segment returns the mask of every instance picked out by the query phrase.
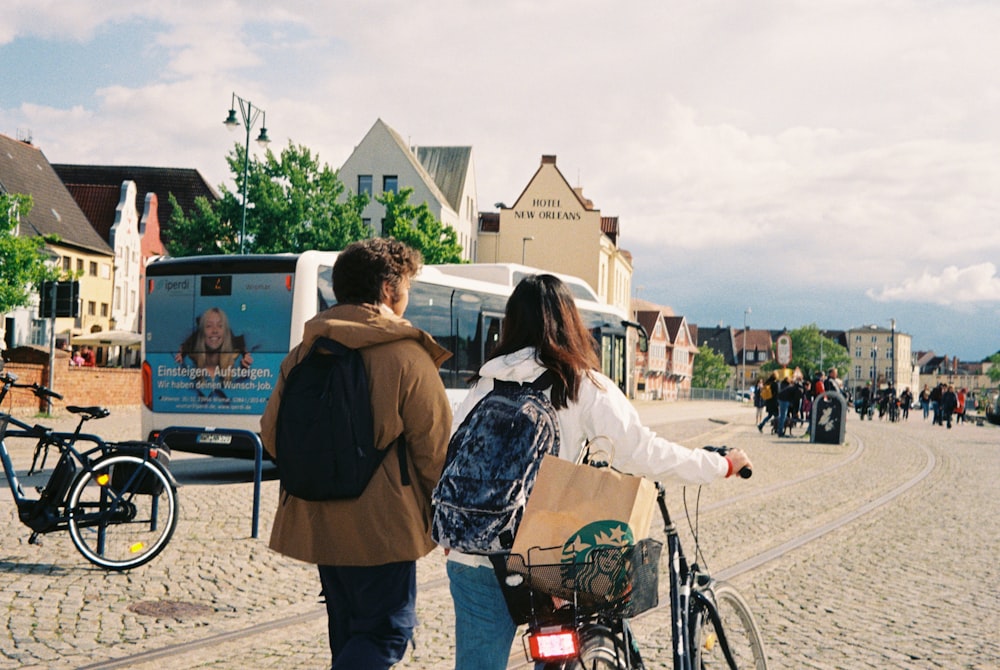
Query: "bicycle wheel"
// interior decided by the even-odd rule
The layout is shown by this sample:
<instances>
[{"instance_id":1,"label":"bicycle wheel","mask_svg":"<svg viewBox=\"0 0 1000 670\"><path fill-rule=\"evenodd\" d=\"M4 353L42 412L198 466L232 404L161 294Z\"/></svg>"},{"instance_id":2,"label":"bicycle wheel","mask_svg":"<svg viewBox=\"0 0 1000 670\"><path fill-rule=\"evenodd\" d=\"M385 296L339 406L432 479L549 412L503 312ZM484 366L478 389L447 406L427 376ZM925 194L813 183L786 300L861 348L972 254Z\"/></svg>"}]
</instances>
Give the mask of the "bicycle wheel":
<instances>
[{"instance_id":1,"label":"bicycle wheel","mask_svg":"<svg viewBox=\"0 0 1000 670\"><path fill-rule=\"evenodd\" d=\"M137 456L125 454L113 454L99 460L79 475L72 488L67 505L69 530L73 543L83 556L96 565L109 570L125 570L145 564L159 554L167 544L177 526L178 512L175 487L161 465Z\"/></svg>"},{"instance_id":2,"label":"bicycle wheel","mask_svg":"<svg viewBox=\"0 0 1000 670\"><path fill-rule=\"evenodd\" d=\"M571 660L560 666L553 666L567 670L629 670L629 666L626 662L626 655L619 639L609 630L602 626L596 626L581 631L580 648L579 658Z\"/></svg>"},{"instance_id":3,"label":"bicycle wheel","mask_svg":"<svg viewBox=\"0 0 1000 670\"><path fill-rule=\"evenodd\" d=\"M724 582L716 582L709 593L700 595L693 601L694 613L692 621L692 652L695 660L694 667L699 670L727 669L732 670L767 670L766 658L757 624L745 600L732 586ZM734 664L730 665L725 653L725 646L729 647ZM713 609L710 602L713 596L715 605Z\"/></svg>"}]
</instances>

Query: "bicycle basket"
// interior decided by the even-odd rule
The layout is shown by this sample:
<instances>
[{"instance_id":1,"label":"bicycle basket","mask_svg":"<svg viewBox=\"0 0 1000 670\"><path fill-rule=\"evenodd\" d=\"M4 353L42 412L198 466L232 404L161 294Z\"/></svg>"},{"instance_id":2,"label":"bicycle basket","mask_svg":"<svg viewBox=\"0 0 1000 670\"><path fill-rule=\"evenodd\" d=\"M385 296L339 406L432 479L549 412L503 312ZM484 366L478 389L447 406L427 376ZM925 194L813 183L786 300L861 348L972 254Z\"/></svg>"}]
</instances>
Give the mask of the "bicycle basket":
<instances>
[{"instance_id":1,"label":"bicycle basket","mask_svg":"<svg viewBox=\"0 0 1000 670\"><path fill-rule=\"evenodd\" d=\"M607 614L627 619L658 605L658 585L659 559L663 544L653 539L644 539L634 545L601 548L591 551L586 562L530 565L519 555L513 554L506 558L506 576L501 582L512 615L517 623L529 622L532 614L551 609L551 596L568 601L578 615Z\"/></svg>"},{"instance_id":2,"label":"bicycle basket","mask_svg":"<svg viewBox=\"0 0 1000 670\"><path fill-rule=\"evenodd\" d=\"M162 481L145 468L139 475L139 481L131 482L132 478L136 471L137 466L128 464L115 464L112 469L112 487L119 490L128 485L130 492L146 495L158 496L163 492ZM147 442L135 441L117 443L113 445L117 452L143 457L153 445ZM171 454L169 448L161 444L157 449L156 461L168 468Z\"/></svg>"}]
</instances>

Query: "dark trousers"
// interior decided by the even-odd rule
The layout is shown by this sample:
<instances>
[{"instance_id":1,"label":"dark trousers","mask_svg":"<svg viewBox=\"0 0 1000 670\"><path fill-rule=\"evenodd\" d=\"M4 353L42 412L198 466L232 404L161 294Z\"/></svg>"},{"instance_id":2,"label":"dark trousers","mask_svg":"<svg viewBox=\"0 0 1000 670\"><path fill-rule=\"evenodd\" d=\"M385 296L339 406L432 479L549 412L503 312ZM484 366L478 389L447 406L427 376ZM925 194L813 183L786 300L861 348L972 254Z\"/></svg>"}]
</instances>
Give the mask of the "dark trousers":
<instances>
[{"instance_id":1,"label":"dark trousers","mask_svg":"<svg viewBox=\"0 0 1000 670\"><path fill-rule=\"evenodd\" d=\"M416 561L408 561L368 567L340 566L318 566L328 617L329 638L334 670L385 670L402 660L416 624L415 602L416 596Z\"/></svg>"}]
</instances>

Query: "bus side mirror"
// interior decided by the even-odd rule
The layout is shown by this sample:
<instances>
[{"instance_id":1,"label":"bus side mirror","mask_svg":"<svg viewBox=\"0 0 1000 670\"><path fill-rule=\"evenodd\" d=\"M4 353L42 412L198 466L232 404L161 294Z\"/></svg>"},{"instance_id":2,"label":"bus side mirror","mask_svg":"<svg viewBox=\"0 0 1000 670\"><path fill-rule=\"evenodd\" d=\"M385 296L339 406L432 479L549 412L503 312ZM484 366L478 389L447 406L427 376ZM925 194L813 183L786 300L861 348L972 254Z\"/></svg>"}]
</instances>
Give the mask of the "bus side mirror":
<instances>
[{"instance_id":1,"label":"bus side mirror","mask_svg":"<svg viewBox=\"0 0 1000 670\"><path fill-rule=\"evenodd\" d=\"M627 328L632 328L636 329L639 340L638 343L640 352L645 353L648 351L648 336L643 326L639 323L626 320L622 320L621 324Z\"/></svg>"}]
</instances>

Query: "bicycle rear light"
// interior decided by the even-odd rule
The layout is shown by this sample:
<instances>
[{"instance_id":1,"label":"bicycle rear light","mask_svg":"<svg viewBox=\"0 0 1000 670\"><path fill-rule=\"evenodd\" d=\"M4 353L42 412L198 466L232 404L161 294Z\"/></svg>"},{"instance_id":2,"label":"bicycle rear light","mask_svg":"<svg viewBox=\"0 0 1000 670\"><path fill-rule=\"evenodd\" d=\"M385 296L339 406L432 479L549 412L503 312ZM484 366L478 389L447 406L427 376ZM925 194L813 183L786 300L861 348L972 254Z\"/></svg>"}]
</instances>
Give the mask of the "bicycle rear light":
<instances>
[{"instance_id":1,"label":"bicycle rear light","mask_svg":"<svg viewBox=\"0 0 1000 670\"><path fill-rule=\"evenodd\" d=\"M534 661L551 662L564 660L577 657L579 653L579 641L576 630L556 628L543 628L538 631L528 635L528 642L530 654Z\"/></svg>"}]
</instances>

